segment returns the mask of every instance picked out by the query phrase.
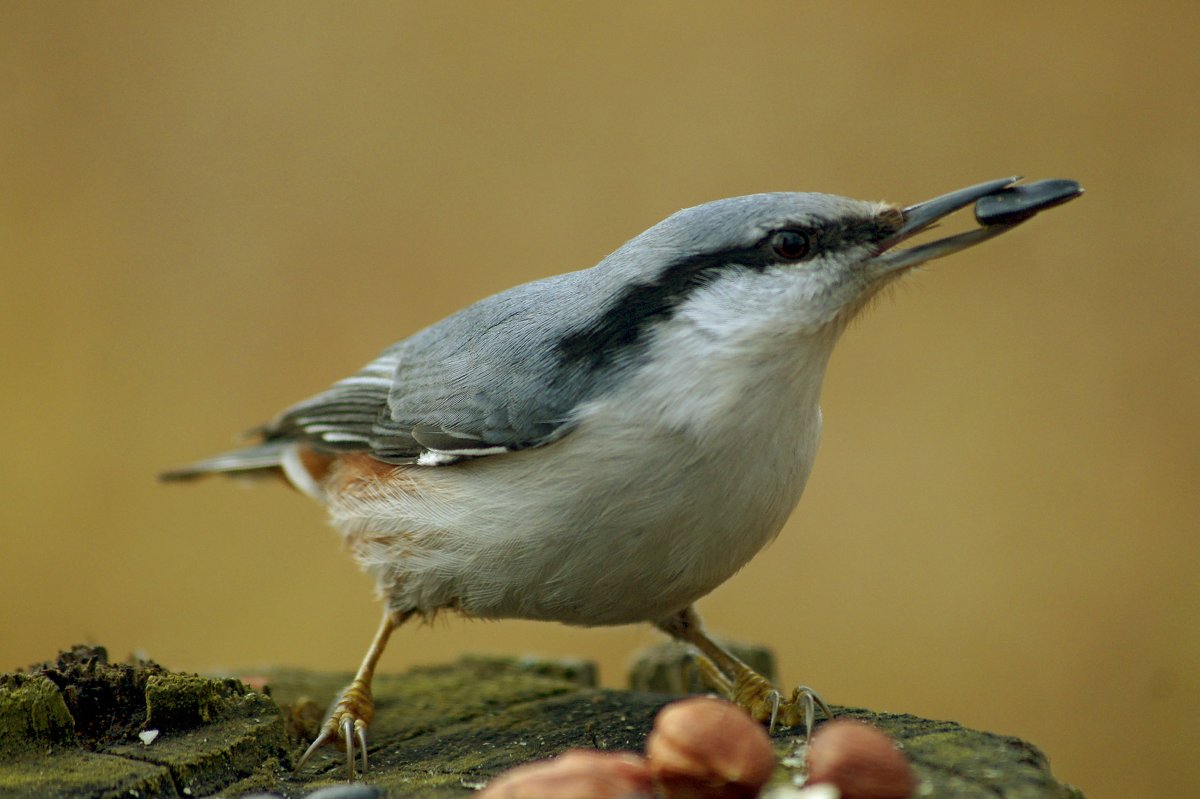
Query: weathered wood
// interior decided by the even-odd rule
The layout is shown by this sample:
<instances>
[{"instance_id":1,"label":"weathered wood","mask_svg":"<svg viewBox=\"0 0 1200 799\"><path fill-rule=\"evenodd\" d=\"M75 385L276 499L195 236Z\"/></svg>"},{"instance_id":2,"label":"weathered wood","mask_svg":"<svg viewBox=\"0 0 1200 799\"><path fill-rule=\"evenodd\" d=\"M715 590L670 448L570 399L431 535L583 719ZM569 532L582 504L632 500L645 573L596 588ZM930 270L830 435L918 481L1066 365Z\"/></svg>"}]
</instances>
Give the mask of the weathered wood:
<instances>
[{"instance_id":1,"label":"weathered wood","mask_svg":"<svg viewBox=\"0 0 1200 799\"><path fill-rule=\"evenodd\" d=\"M281 669L245 678L268 695L235 680L174 674L152 663L110 664L100 648L78 649L32 673L0 676L0 794L6 797L233 796L266 792L295 797L344 781L344 754L332 748L317 754L301 773L293 773L290 766L321 720L322 709L351 677ZM370 783L391 797L465 798L494 775L525 761L553 756L571 747L641 751L657 710L674 698L671 694L595 688L595 668L586 663L468 657L453 664L376 677L374 688L377 710L370 731ZM853 708L835 708L840 715L871 721L900 742L922 781L921 797L1078 799L1079 793L1055 781L1041 751L1019 739L966 729L958 724ZM773 784L791 783L802 770L794 731L780 731L774 736L780 761ZM158 730L148 745L137 735ZM652 659L657 665L670 658L660 653Z\"/></svg>"}]
</instances>

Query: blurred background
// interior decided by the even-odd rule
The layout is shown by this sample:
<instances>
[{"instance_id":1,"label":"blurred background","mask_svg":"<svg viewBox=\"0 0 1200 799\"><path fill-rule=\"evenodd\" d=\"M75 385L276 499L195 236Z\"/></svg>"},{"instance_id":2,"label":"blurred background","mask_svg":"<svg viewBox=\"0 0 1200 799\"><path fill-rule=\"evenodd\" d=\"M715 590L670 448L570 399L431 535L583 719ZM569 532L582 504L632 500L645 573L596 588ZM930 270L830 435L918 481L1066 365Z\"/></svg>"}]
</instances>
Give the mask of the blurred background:
<instances>
[{"instance_id":1,"label":"blurred background","mask_svg":"<svg viewBox=\"0 0 1200 799\"><path fill-rule=\"evenodd\" d=\"M378 622L372 591L310 501L274 483L247 490L227 481L162 487L155 472L232 446L235 435L357 368L384 347L476 299L520 282L589 265L677 208L731 195L772 190L815 190L908 204L979 181L1014 174L1079 179L1087 195L998 240L913 275L848 331L827 375L824 446L802 504L778 541L699 606L717 632L777 648L784 684L814 684L832 701L944 718L1029 739L1046 750L1058 777L1102 797L1180 795L1200 782L1195 712L1200 706L1200 425L1200 274L1195 253L1200 143L1198 12L1193 4L730 3L580 4L113 3L0 3L0 333L3 337L0 581L0 669L37 662L76 642L104 643L118 659L137 649L173 668L197 670L270 664L353 670ZM474 652L574 654L599 661L606 684L621 685L629 654L661 638L647 626L584 630L548 624L448 620L399 632L382 662L388 671Z\"/></svg>"}]
</instances>

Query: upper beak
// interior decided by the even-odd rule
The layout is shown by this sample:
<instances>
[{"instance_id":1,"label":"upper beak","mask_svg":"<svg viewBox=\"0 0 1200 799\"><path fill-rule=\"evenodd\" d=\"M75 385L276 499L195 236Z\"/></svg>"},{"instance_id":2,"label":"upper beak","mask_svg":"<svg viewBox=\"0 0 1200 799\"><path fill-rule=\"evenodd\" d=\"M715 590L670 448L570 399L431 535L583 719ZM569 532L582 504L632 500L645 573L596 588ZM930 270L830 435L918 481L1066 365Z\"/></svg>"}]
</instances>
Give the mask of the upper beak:
<instances>
[{"instance_id":1,"label":"upper beak","mask_svg":"<svg viewBox=\"0 0 1200 799\"><path fill-rule=\"evenodd\" d=\"M871 261L882 274L913 266L960 251L1012 229L1041 210L1074 198L1083 191L1074 181L1041 181L1012 189L1020 177L1015 176L978 184L902 209L904 221L900 229L880 243L882 252ZM987 218L997 220L963 233L902 250L890 249L898 244L928 228L944 217L968 205L1003 193L1008 207L1002 212L989 207ZM985 204L976 208L976 218L985 219L980 210Z\"/></svg>"}]
</instances>

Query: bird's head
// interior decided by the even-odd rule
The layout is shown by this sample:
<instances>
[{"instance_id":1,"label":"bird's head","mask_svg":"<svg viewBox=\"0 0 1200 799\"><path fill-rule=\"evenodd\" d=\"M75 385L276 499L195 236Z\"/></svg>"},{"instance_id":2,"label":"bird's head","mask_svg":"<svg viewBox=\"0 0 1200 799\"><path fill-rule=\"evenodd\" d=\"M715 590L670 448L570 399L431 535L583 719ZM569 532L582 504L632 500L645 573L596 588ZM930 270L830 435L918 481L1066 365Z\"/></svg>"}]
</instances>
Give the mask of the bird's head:
<instances>
[{"instance_id":1,"label":"bird's head","mask_svg":"<svg viewBox=\"0 0 1200 799\"><path fill-rule=\"evenodd\" d=\"M966 233L905 249L899 246L953 212L1014 183L1015 177L984 183L908 207L817 193L768 193L724 199L680 211L630 243L655 255L654 279L642 286L659 286L684 306L692 293L703 290L734 291L740 286L751 294L781 292L791 296L791 312L797 323L813 331L846 319L884 285L911 268L961 250L1013 228L1014 223L978 227Z\"/></svg>"},{"instance_id":2,"label":"bird's head","mask_svg":"<svg viewBox=\"0 0 1200 799\"><path fill-rule=\"evenodd\" d=\"M915 266L960 251L1007 231L1042 208L1070 198L1061 189L1052 201L1040 195L1017 195L1007 210L993 211L995 218L966 232L909 247L901 245L950 214L977 201L1012 192L1016 177L986 182L907 207L816 193L768 193L728 198L679 211L625 244L597 267L612 293L598 314L560 343L564 358L599 365L638 350L651 336L686 330L698 334L730 354L763 352L765 338L785 343L800 337L818 342L827 350L854 314L885 285Z\"/></svg>"}]
</instances>

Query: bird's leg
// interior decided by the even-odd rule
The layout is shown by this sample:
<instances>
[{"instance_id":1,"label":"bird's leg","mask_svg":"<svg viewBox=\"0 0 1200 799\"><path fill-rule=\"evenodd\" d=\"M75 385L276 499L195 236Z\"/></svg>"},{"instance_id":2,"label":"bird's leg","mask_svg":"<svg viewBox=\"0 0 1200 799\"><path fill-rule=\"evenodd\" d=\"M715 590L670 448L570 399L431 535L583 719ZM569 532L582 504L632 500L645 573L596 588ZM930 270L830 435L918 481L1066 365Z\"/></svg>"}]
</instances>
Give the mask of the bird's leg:
<instances>
[{"instance_id":1,"label":"bird's leg","mask_svg":"<svg viewBox=\"0 0 1200 799\"><path fill-rule=\"evenodd\" d=\"M366 730L374 714L374 704L370 687L375 668L385 648L392 631L411 616L411 612L396 613L385 609L380 626L353 680L341 693L330 709L319 734L306 750L296 765L296 770L300 769L318 747L341 740L345 745L347 774L350 781L355 779L354 752L356 747L360 750L363 775L367 769L367 753Z\"/></svg>"},{"instance_id":2,"label":"bird's leg","mask_svg":"<svg viewBox=\"0 0 1200 799\"><path fill-rule=\"evenodd\" d=\"M805 686L798 686L786 701L780 693L769 681L707 635L698 615L691 606L655 623L659 628L675 639L691 645L698 650L697 665L702 680L715 691L744 709L755 719L768 724L772 732L777 723L790 727L804 726L807 736L811 735L817 707L829 718L833 717L829 708L813 690Z\"/></svg>"}]
</instances>

